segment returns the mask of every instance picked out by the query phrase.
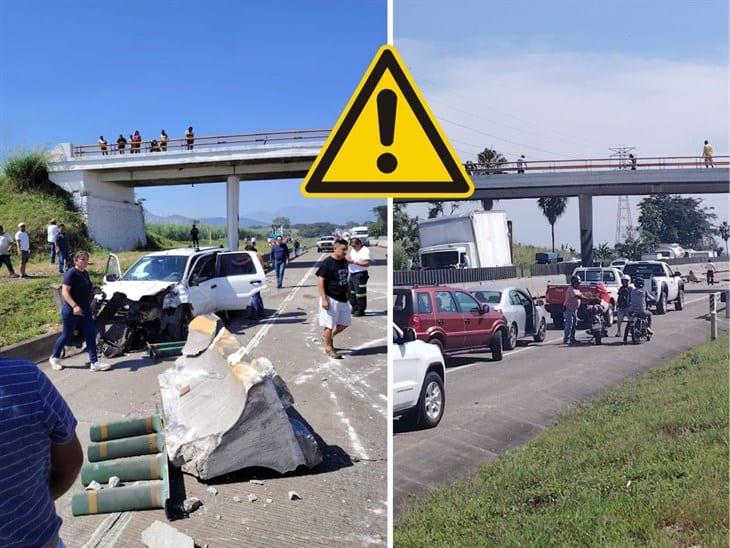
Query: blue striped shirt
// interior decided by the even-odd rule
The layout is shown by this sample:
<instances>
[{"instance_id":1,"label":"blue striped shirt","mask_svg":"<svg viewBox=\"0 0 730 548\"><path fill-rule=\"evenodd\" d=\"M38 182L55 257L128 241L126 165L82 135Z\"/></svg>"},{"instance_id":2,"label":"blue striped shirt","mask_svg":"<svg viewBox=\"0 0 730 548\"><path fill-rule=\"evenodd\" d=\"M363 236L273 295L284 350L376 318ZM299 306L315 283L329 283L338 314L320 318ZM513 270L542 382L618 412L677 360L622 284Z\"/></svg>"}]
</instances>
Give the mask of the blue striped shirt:
<instances>
[{"instance_id":1,"label":"blue striped shirt","mask_svg":"<svg viewBox=\"0 0 730 548\"><path fill-rule=\"evenodd\" d=\"M0 544L3 548L16 547L42 547L55 538L63 521L55 512L55 505L49 490L50 458L51 444L65 444L74 437L77 422L69 407L50 381L34 363L18 360L0 359Z\"/></svg>"}]
</instances>

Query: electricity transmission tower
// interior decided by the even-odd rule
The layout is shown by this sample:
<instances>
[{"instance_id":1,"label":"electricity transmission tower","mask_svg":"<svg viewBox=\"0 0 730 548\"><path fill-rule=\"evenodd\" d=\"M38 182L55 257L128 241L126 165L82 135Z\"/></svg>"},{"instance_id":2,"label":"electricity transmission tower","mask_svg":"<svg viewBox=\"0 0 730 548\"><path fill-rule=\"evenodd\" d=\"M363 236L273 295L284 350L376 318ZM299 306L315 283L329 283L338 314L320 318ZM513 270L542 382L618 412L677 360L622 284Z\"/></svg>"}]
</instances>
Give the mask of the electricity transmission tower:
<instances>
[{"instance_id":1,"label":"electricity transmission tower","mask_svg":"<svg viewBox=\"0 0 730 548\"><path fill-rule=\"evenodd\" d=\"M632 234L633 228L629 198L627 195L617 197L618 201L616 225L615 242L618 243L623 241ZM617 158L619 162L619 169L626 169L629 167L627 162L629 153L635 149L635 147L621 146L608 148L614 153L609 156L612 158Z\"/></svg>"}]
</instances>

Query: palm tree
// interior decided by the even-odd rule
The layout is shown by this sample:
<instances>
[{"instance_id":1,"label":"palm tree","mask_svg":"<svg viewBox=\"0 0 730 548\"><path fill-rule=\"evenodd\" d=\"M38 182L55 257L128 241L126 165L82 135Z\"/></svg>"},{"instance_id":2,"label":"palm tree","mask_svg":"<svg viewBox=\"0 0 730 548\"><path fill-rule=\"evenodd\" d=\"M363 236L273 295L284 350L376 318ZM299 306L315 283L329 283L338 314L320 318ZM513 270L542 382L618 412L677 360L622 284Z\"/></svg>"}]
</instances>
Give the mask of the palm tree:
<instances>
[{"instance_id":1,"label":"palm tree","mask_svg":"<svg viewBox=\"0 0 730 548\"><path fill-rule=\"evenodd\" d=\"M563 215L567 206L568 198L560 197L543 197L538 199L538 206L542 211L543 214L547 219L551 226L552 246L552 251L555 252L555 245L554 226L558 218Z\"/></svg>"},{"instance_id":2,"label":"palm tree","mask_svg":"<svg viewBox=\"0 0 730 548\"><path fill-rule=\"evenodd\" d=\"M456 201L450 203L450 215L454 215L454 212L460 208L461 204L460 202Z\"/></svg>"},{"instance_id":3,"label":"palm tree","mask_svg":"<svg viewBox=\"0 0 730 548\"><path fill-rule=\"evenodd\" d=\"M614 258L613 257L614 251L608 244L604 242L597 247L594 251L594 255L595 259L602 263L606 262L607 263Z\"/></svg>"},{"instance_id":4,"label":"palm tree","mask_svg":"<svg viewBox=\"0 0 730 548\"><path fill-rule=\"evenodd\" d=\"M477 172L487 174L494 174L501 173L499 167L508 162L507 161L506 157L502 154L491 148L486 148L481 152L477 156L478 165ZM489 199L480 200L482 206L485 211L489 211L493 209L495 200Z\"/></svg>"},{"instance_id":5,"label":"palm tree","mask_svg":"<svg viewBox=\"0 0 730 548\"><path fill-rule=\"evenodd\" d=\"M728 240L730 240L730 226L727 221L723 221L717 229L717 233L725 243L725 247L726 253L730 253L728 250Z\"/></svg>"}]
</instances>

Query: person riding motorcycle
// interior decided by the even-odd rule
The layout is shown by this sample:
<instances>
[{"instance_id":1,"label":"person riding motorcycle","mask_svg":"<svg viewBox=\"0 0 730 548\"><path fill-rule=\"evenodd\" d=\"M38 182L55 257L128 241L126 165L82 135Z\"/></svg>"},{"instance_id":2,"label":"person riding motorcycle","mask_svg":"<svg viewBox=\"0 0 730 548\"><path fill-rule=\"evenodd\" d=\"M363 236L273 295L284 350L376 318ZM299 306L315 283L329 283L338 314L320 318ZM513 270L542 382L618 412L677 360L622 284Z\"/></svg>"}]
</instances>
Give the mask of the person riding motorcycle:
<instances>
[{"instance_id":1,"label":"person riding motorcycle","mask_svg":"<svg viewBox=\"0 0 730 548\"><path fill-rule=\"evenodd\" d=\"M630 291L636 287L631 282L631 277L625 274L621 278L621 286L618 291L616 308L617 310L617 331L615 335L618 338L621 334L621 327L623 320L628 317Z\"/></svg>"},{"instance_id":2,"label":"person riding motorcycle","mask_svg":"<svg viewBox=\"0 0 730 548\"><path fill-rule=\"evenodd\" d=\"M644 279L640 277L636 277L634 281L635 288L630 291L629 298L629 304L628 311L629 315L636 315L646 318L648 326L647 331L650 335L654 334L651 328L652 322L652 315L648 309L648 302L652 302L656 301L656 296L647 289L644 288ZM627 342L627 333L625 333L623 341Z\"/></svg>"}]
</instances>

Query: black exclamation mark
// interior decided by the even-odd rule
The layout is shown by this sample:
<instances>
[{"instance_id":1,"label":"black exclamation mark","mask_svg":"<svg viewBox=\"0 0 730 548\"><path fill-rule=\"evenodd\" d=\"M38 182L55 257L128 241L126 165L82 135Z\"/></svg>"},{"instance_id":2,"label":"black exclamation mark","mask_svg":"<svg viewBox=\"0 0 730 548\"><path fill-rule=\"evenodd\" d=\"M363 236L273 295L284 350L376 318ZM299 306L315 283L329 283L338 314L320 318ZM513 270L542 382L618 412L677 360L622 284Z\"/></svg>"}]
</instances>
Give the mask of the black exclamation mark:
<instances>
[{"instance_id":1,"label":"black exclamation mark","mask_svg":"<svg viewBox=\"0 0 730 548\"><path fill-rule=\"evenodd\" d=\"M396 93L388 88L378 92L377 104L380 141L383 146L392 146L394 139L397 99ZM377 157L377 166L380 171L384 173L391 173L397 168L397 159L393 154L386 152Z\"/></svg>"}]
</instances>

